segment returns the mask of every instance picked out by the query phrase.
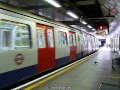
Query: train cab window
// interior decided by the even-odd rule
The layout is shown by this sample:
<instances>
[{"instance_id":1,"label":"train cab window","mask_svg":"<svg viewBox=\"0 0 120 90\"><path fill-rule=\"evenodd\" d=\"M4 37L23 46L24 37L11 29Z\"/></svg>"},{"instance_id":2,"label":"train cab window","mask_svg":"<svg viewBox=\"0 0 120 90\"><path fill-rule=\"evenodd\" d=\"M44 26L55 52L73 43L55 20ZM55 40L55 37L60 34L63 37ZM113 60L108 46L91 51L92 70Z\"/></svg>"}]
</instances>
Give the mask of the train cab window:
<instances>
[{"instance_id":1,"label":"train cab window","mask_svg":"<svg viewBox=\"0 0 120 90\"><path fill-rule=\"evenodd\" d=\"M0 50L11 50L18 49L29 48L31 47L30 40L30 35L29 26L24 24L17 23L5 20L0 20Z\"/></svg>"},{"instance_id":2,"label":"train cab window","mask_svg":"<svg viewBox=\"0 0 120 90\"><path fill-rule=\"evenodd\" d=\"M40 27L37 27L37 33L38 43L38 47L41 48L45 48L46 47L45 38L45 34L44 33L45 29Z\"/></svg>"},{"instance_id":3,"label":"train cab window","mask_svg":"<svg viewBox=\"0 0 120 90\"><path fill-rule=\"evenodd\" d=\"M67 36L66 32L59 31L58 34L59 41L59 45L62 47L67 46Z\"/></svg>"},{"instance_id":4,"label":"train cab window","mask_svg":"<svg viewBox=\"0 0 120 90\"><path fill-rule=\"evenodd\" d=\"M47 31L48 43L48 47L53 48L54 47L54 43L53 30L52 29L48 29Z\"/></svg>"}]
</instances>

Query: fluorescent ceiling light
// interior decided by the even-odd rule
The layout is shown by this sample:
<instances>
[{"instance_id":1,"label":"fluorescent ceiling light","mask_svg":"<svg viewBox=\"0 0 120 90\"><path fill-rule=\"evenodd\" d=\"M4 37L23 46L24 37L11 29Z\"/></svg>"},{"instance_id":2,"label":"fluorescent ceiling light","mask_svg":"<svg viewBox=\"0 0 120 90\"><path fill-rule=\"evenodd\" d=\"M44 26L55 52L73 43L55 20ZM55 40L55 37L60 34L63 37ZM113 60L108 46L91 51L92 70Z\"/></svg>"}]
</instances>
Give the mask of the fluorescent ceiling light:
<instances>
[{"instance_id":1,"label":"fluorescent ceiling light","mask_svg":"<svg viewBox=\"0 0 120 90\"><path fill-rule=\"evenodd\" d=\"M72 17L77 19L79 17L70 11L69 11L66 13Z\"/></svg>"},{"instance_id":2,"label":"fluorescent ceiling light","mask_svg":"<svg viewBox=\"0 0 120 90\"><path fill-rule=\"evenodd\" d=\"M94 31L96 29L93 28L92 30Z\"/></svg>"},{"instance_id":3,"label":"fluorescent ceiling light","mask_svg":"<svg viewBox=\"0 0 120 90\"><path fill-rule=\"evenodd\" d=\"M89 25L86 27L91 28L93 28Z\"/></svg>"},{"instance_id":4,"label":"fluorescent ceiling light","mask_svg":"<svg viewBox=\"0 0 120 90\"><path fill-rule=\"evenodd\" d=\"M80 22L83 24L88 24L84 21Z\"/></svg>"},{"instance_id":5,"label":"fluorescent ceiling light","mask_svg":"<svg viewBox=\"0 0 120 90\"><path fill-rule=\"evenodd\" d=\"M55 1L53 0L45 0L45 1L58 8L62 6L61 5Z\"/></svg>"}]
</instances>

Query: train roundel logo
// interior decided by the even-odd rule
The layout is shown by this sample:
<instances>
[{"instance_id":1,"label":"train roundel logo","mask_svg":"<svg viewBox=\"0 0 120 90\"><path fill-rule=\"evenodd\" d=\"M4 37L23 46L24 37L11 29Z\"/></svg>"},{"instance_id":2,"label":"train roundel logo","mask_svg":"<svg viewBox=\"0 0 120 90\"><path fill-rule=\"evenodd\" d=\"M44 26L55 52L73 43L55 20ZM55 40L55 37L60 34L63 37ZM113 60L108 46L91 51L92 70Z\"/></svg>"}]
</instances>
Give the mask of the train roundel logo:
<instances>
[{"instance_id":1,"label":"train roundel logo","mask_svg":"<svg viewBox=\"0 0 120 90\"><path fill-rule=\"evenodd\" d=\"M24 56L23 55L19 53L19 55L18 53L15 57L15 63L18 65L22 64L24 60Z\"/></svg>"}]
</instances>

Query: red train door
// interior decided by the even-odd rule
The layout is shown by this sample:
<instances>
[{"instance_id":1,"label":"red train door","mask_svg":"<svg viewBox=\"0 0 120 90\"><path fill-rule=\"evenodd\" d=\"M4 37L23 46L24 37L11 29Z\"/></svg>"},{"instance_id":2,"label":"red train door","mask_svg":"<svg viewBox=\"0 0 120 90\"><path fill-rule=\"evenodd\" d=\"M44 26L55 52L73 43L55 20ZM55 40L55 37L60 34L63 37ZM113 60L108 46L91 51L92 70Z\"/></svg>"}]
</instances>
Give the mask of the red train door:
<instances>
[{"instance_id":1,"label":"red train door","mask_svg":"<svg viewBox=\"0 0 120 90\"><path fill-rule=\"evenodd\" d=\"M53 31L54 33L54 31L52 27L47 26L39 24L35 25L37 26L37 36L38 50L38 71L41 72L45 70L49 69L55 66L55 50L54 35Z\"/></svg>"},{"instance_id":2,"label":"red train door","mask_svg":"<svg viewBox=\"0 0 120 90\"><path fill-rule=\"evenodd\" d=\"M72 61L76 59L76 39L75 32L69 32L70 45L70 61Z\"/></svg>"}]
</instances>

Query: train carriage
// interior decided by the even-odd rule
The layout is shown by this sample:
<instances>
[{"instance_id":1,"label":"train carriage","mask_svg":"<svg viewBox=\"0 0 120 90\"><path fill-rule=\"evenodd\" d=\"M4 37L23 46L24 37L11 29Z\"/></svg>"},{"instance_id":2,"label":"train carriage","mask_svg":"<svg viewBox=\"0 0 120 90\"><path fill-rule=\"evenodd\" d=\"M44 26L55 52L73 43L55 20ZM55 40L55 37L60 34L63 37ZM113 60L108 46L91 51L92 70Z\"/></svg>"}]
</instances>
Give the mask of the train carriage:
<instances>
[{"instance_id":1,"label":"train carriage","mask_svg":"<svg viewBox=\"0 0 120 90\"><path fill-rule=\"evenodd\" d=\"M1 59L0 68L0 88L7 86L25 79L50 69L58 67L69 63L74 61L83 56L83 54L86 55L89 53L88 50L88 38L86 38L88 34L84 32L77 29L72 28L60 23L43 18L32 14L19 8L2 3L0 3L0 61Z\"/></svg>"}]
</instances>

